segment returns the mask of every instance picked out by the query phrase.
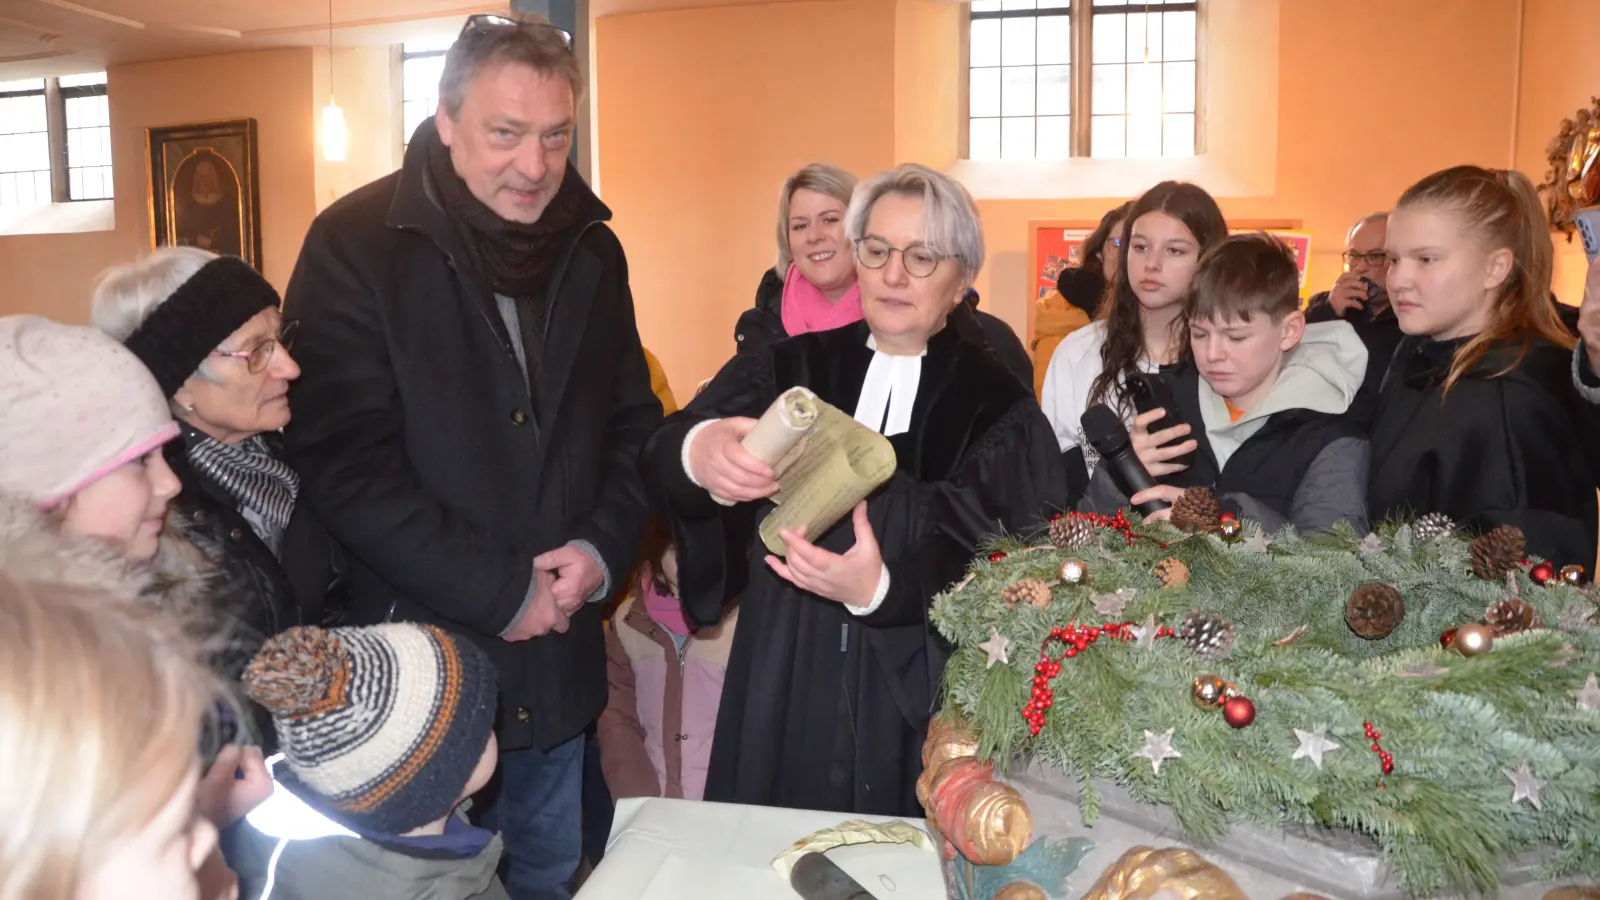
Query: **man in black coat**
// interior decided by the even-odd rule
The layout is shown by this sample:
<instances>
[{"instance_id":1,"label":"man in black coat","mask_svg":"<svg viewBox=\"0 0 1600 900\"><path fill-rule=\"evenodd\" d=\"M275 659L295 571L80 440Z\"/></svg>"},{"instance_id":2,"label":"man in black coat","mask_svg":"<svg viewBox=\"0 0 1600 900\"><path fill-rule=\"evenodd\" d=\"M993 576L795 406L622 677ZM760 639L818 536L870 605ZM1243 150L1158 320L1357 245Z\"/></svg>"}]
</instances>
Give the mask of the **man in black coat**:
<instances>
[{"instance_id":1,"label":"man in black coat","mask_svg":"<svg viewBox=\"0 0 1600 900\"><path fill-rule=\"evenodd\" d=\"M466 634L488 652L499 671L499 784L480 805L486 826L503 831L508 861L505 886L514 898L565 898L581 851L579 803L583 733L607 700L601 608L633 564L648 513L636 459L663 414L651 388L636 325L623 250L605 223L611 214L567 162L583 79L566 34L545 23L473 15L445 60L438 112L414 133L401 171L361 188L326 210L312 224L287 293L285 315L301 324L296 352L304 372L293 393L295 420L285 436L302 478L302 492L349 555L349 620L358 624L401 619L433 623Z\"/></svg>"}]
</instances>

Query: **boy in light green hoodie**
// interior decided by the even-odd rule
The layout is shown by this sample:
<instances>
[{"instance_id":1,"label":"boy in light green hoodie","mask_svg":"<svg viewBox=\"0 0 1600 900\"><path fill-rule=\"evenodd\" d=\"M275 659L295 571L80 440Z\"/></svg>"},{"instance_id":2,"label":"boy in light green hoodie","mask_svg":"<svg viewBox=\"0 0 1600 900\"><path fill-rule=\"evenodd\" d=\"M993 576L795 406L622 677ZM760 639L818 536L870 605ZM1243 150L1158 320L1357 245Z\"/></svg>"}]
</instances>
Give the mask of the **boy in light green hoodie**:
<instances>
[{"instance_id":1,"label":"boy in light green hoodie","mask_svg":"<svg viewBox=\"0 0 1600 900\"><path fill-rule=\"evenodd\" d=\"M1186 305L1191 357L1167 378L1177 410L1154 410L1137 418L1131 436L1141 460L1159 483L1129 500L1136 504L1153 498L1173 502L1184 489L1200 485L1215 492L1224 510L1254 520L1271 531L1290 523L1302 532L1324 531L1341 520L1364 532L1369 456L1362 413L1352 409L1365 373L1368 351L1351 327L1342 321L1307 325L1299 304L1297 268L1289 248L1264 233L1233 235L1211 248L1200 261ZM1146 430L1166 412L1175 418L1153 433ZM1190 452L1195 455L1187 467L1172 461Z\"/></svg>"}]
</instances>

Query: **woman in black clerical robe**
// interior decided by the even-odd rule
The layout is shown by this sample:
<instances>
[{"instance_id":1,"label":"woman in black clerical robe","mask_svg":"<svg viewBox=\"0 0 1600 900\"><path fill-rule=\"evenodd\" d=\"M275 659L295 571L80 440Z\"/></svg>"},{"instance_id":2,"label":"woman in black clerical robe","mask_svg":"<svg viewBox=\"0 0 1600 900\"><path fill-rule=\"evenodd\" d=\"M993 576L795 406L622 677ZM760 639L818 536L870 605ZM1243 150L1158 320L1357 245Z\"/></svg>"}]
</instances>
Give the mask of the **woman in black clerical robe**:
<instances>
[{"instance_id":1,"label":"woman in black clerical robe","mask_svg":"<svg viewBox=\"0 0 1600 900\"><path fill-rule=\"evenodd\" d=\"M731 651L705 795L708 800L874 814L921 815L914 790L927 723L940 702L940 680L948 648L929 620L930 600L962 575L984 536L1033 528L1066 500L1065 476L1053 431L1031 394L993 355L944 326L983 259L981 230L972 200L956 182L921 166L907 165L877 176L856 191L847 225L859 271L865 321L789 339L730 361L687 408L666 421L645 452L644 463L657 511L673 526L680 568L680 594L692 619L706 625L719 620L724 602L740 597L741 623ZM784 560L766 554L754 529L771 507L772 472L737 443L780 393L800 385L887 437L897 453L897 472L846 519L822 535L784 534L790 551ZM720 506L710 494L737 502Z\"/></svg>"}]
</instances>

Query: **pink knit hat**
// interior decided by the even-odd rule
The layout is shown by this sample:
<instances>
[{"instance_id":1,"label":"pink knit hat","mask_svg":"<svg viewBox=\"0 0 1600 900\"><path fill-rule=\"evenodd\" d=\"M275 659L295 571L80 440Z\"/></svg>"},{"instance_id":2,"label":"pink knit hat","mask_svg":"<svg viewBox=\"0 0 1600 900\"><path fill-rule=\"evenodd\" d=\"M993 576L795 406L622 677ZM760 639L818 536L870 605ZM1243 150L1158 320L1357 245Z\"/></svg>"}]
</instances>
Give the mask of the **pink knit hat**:
<instances>
[{"instance_id":1,"label":"pink knit hat","mask_svg":"<svg viewBox=\"0 0 1600 900\"><path fill-rule=\"evenodd\" d=\"M149 370L123 345L95 329L65 325L35 315L0 316L0 477L0 492L28 498L48 510L121 466L139 458L177 436L178 431L165 398Z\"/></svg>"}]
</instances>

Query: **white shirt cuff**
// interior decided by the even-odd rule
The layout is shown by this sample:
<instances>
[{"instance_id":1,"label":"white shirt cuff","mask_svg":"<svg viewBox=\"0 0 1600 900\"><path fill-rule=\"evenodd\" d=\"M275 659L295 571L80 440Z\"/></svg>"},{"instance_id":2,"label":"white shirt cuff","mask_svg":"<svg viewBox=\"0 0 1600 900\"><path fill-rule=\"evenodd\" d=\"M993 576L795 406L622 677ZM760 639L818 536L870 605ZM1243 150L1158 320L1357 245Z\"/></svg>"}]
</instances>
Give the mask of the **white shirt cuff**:
<instances>
[{"instance_id":1,"label":"white shirt cuff","mask_svg":"<svg viewBox=\"0 0 1600 900\"><path fill-rule=\"evenodd\" d=\"M880 580L870 604L864 607L856 607L844 603L845 607L853 616L866 616L878 610L886 599L890 585L890 573L885 563L881 568Z\"/></svg>"},{"instance_id":2,"label":"white shirt cuff","mask_svg":"<svg viewBox=\"0 0 1600 900\"><path fill-rule=\"evenodd\" d=\"M690 481L697 487L704 487L694 476L690 462L690 451L694 440L702 430L721 419L709 419L693 426L686 434L681 451L681 459L683 470Z\"/></svg>"}]
</instances>

